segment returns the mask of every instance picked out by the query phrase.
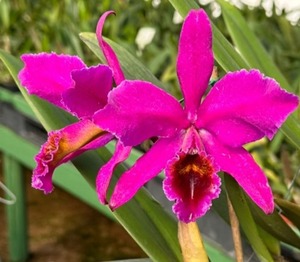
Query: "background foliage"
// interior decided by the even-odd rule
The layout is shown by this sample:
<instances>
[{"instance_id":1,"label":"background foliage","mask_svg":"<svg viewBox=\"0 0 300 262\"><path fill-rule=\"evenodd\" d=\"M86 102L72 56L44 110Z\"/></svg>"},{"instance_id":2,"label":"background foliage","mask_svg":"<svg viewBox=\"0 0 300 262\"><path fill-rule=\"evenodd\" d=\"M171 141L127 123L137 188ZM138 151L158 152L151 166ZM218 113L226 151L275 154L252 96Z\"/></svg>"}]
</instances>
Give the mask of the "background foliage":
<instances>
[{"instance_id":1,"label":"background foliage","mask_svg":"<svg viewBox=\"0 0 300 262\"><path fill-rule=\"evenodd\" d=\"M48 52L53 51L60 53L76 54L89 64L99 63L98 59L80 39L77 34L86 31L94 31L99 16L106 10L115 10L117 17L108 19L103 34L124 47L141 60L152 73L164 83L165 88L180 98L175 69L178 37L181 25L173 22L174 10L169 2L180 2L163 0L157 7L154 1L128 0L111 1L107 0L98 1L70 0L56 1L0 0L0 36L0 48L16 56L30 52ZM241 12L250 30L254 32L260 42L287 80L294 93L299 94L300 86L300 60L298 43L300 42L300 26L292 26L283 16L274 16L266 18L264 10L259 8L252 10L245 7ZM265 139L247 146L264 169L269 179L275 196L279 198L277 202L290 219L296 216L293 207L279 199L286 199L293 203L300 204L300 157L299 152L280 132L271 143ZM284 232L284 225L279 223L277 216L268 220L249 203L251 211L240 212L241 219L245 213L253 214L254 219L244 216L244 220L252 223L256 222L260 225L258 229L265 228L274 237L276 227ZM157 31L151 45L146 46L144 50L139 50L135 40L138 30L146 26L152 27ZM212 18L213 22L233 45L237 45L234 33L222 18ZM0 83L9 83L10 79L0 63ZM250 241L256 242L257 236L247 232L247 225L244 224L243 228ZM228 195L233 198L245 197L237 190ZM225 178L226 186L236 187L234 182ZM224 73L223 69L217 64L220 77ZM218 200L214 206L216 210L222 210L218 205ZM299 109L295 115L299 123ZM263 239L269 239L265 231ZM259 254L261 247L256 245ZM205 8L210 14L210 8ZM280 224L275 224L274 220Z\"/></svg>"}]
</instances>

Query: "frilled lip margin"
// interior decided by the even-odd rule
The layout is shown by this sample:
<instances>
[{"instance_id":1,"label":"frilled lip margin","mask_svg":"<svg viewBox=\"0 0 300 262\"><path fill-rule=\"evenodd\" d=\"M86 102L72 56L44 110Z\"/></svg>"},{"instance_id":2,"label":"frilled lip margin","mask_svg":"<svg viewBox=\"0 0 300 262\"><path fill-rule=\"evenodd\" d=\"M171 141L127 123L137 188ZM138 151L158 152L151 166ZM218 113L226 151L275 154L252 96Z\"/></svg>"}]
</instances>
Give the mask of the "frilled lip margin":
<instances>
[{"instance_id":1,"label":"frilled lip margin","mask_svg":"<svg viewBox=\"0 0 300 262\"><path fill-rule=\"evenodd\" d=\"M72 159L86 151L94 149L103 146L113 139L113 135L102 130L96 126L89 120L83 120L59 130L49 132L47 141L42 146L35 158L37 165L33 171L32 182L32 186L37 189L43 190L45 194L52 192L53 188L52 179L53 173L56 167Z\"/></svg>"}]
</instances>

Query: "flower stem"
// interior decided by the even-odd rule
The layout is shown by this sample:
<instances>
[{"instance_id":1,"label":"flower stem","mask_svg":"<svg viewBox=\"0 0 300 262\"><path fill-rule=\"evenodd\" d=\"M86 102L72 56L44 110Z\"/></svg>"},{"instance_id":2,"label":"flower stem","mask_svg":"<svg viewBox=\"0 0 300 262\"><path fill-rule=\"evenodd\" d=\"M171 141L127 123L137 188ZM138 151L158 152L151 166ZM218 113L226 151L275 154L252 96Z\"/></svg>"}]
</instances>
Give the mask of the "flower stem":
<instances>
[{"instance_id":1,"label":"flower stem","mask_svg":"<svg viewBox=\"0 0 300 262\"><path fill-rule=\"evenodd\" d=\"M239 223L238 219L236 215L230 200L228 196L227 198L229 213L230 222L232 231L234 246L236 257L236 261L239 262L243 262L243 252L240 234Z\"/></svg>"},{"instance_id":2,"label":"flower stem","mask_svg":"<svg viewBox=\"0 0 300 262\"><path fill-rule=\"evenodd\" d=\"M179 221L178 226L178 237L182 252L184 262L208 262L209 260L205 250L200 232L196 223L197 222L186 223Z\"/></svg>"}]
</instances>

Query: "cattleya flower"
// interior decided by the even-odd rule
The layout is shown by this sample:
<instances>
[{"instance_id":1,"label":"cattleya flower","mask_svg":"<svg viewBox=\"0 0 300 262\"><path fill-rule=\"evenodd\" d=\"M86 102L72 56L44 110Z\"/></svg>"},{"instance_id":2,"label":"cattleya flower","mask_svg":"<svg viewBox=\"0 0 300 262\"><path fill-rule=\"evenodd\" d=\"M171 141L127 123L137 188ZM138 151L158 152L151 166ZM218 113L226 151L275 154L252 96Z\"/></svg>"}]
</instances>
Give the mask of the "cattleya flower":
<instances>
[{"instance_id":1,"label":"cattleya flower","mask_svg":"<svg viewBox=\"0 0 300 262\"><path fill-rule=\"evenodd\" d=\"M22 85L26 88L28 92L50 102L77 117L80 120L59 130L55 130L48 133L48 139L42 146L35 158L37 165L33 171L32 182L33 187L44 191L44 193L50 193L53 189L52 178L55 168L61 164L70 160L88 150L94 149L103 146L113 139L113 135L101 129L91 121L94 113L104 107L107 102L107 96L112 87L113 79L117 85L124 80L124 75L117 60L113 59L115 55L112 50L102 38L102 30L105 19L111 12L107 12L100 19L97 26L97 34L99 45L103 50L110 67L102 65L87 67L78 56L60 55L54 53L26 54L21 57L25 65L19 74L19 78Z\"/></svg>"},{"instance_id":2,"label":"cattleya flower","mask_svg":"<svg viewBox=\"0 0 300 262\"><path fill-rule=\"evenodd\" d=\"M166 177L163 183L163 189L168 199L175 202L173 209L179 219L185 222L191 222L204 215L212 204L212 200L219 196L221 182L216 172L224 171L233 177L255 203L266 213L271 213L274 208L272 193L265 175L249 153L242 146L265 136L271 139L290 113L295 110L298 104L298 98L282 89L275 80L264 76L257 70L231 72L218 81L205 96L214 65L212 46L212 31L208 16L203 10L194 10L189 13L184 22L180 37L177 64L177 73L184 100L184 107L168 93L149 82L135 80L123 82L109 93L107 105L93 116L94 122L102 128L115 135L123 144L123 148L117 149L110 163L100 171L97 182L98 194L103 203L106 192L102 187L110 177L116 164L127 158L129 152L124 153L123 149L137 145L153 137L158 138L149 151L139 158L133 166L122 175L115 187L109 202L110 208L115 209L130 200L143 185L163 170L165 170Z\"/></svg>"}]
</instances>

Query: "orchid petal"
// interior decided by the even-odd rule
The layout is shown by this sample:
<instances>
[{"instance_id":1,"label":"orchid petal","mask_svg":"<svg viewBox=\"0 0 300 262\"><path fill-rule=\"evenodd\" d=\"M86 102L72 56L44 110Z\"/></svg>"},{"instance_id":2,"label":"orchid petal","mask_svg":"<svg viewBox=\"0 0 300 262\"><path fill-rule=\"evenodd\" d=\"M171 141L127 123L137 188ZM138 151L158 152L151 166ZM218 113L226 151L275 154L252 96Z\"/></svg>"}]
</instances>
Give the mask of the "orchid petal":
<instances>
[{"instance_id":1,"label":"orchid petal","mask_svg":"<svg viewBox=\"0 0 300 262\"><path fill-rule=\"evenodd\" d=\"M177 72L184 98L186 108L190 113L195 114L200 103L202 97L207 87L212 73L214 62L212 48L212 31L208 16L206 14L203 10L193 10L187 16L182 27L179 43L177 66Z\"/></svg>"},{"instance_id":2,"label":"orchid petal","mask_svg":"<svg viewBox=\"0 0 300 262\"><path fill-rule=\"evenodd\" d=\"M272 192L267 179L262 170L255 162L252 156L245 149L241 148L232 148L223 145L207 132L203 130L200 135L203 139L204 144L206 152L212 156L217 165L221 168L219 169L231 175L244 190L255 203L267 214L272 213L274 209L274 204Z\"/></svg>"},{"instance_id":3,"label":"orchid petal","mask_svg":"<svg viewBox=\"0 0 300 262\"><path fill-rule=\"evenodd\" d=\"M98 196L99 199L102 204L107 204L106 197L108 187L115 167L120 163L127 159L131 151L132 147L125 147L122 143L118 141L116 145L116 148L114 154L110 160L104 165L101 168L98 173L96 183L96 189Z\"/></svg>"},{"instance_id":4,"label":"orchid petal","mask_svg":"<svg viewBox=\"0 0 300 262\"><path fill-rule=\"evenodd\" d=\"M113 76L116 84L118 85L124 80L125 80L124 74L122 70L119 62L115 53L108 43L104 41L102 34L103 27L106 19L110 14L116 14L112 11L106 11L100 18L98 22L96 30L96 34L100 48L101 48L109 66L110 66L113 71Z\"/></svg>"},{"instance_id":5,"label":"orchid petal","mask_svg":"<svg viewBox=\"0 0 300 262\"><path fill-rule=\"evenodd\" d=\"M271 139L290 113L296 109L299 102L297 97L280 88L279 84L274 80L264 76L257 70L248 71L242 70L238 72L229 73L222 79L216 83L200 107L198 114L198 120L197 125L200 129L203 128L214 134L223 143L230 146L238 147L249 142L251 142L266 136Z\"/></svg>"},{"instance_id":6,"label":"orchid petal","mask_svg":"<svg viewBox=\"0 0 300 262\"><path fill-rule=\"evenodd\" d=\"M46 194L51 192L53 189L52 178L55 168L87 150L96 148L105 144L110 141L113 137L112 135L100 129L89 120L84 120L68 126L62 129L49 132L47 141L42 146L39 153L36 155L35 159L37 166L33 171L32 186L37 189L43 190Z\"/></svg>"},{"instance_id":7,"label":"orchid petal","mask_svg":"<svg viewBox=\"0 0 300 262\"><path fill-rule=\"evenodd\" d=\"M76 56L62 55L58 55L54 53L49 54L45 53L41 53L39 54L30 54L22 55L21 58L25 65L25 67L20 71L19 76L22 85L27 89L28 93L33 94L52 103L57 106L66 109L61 100L61 94L68 89L73 87L74 83L70 73L75 70L79 70L86 67L80 58Z\"/></svg>"},{"instance_id":8,"label":"orchid petal","mask_svg":"<svg viewBox=\"0 0 300 262\"><path fill-rule=\"evenodd\" d=\"M139 158L132 168L126 171L121 177L117 183L113 193L110 200L110 206L113 210L124 204L130 200L142 186L150 180L161 172L165 167L168 161L172 159L179 150L182 140L181 136L178 134L171 138L160 138L153 146L149 151Z\"/></svg>"},{"instance_id":9,"label":"orchid petal","mask_svg":"<svg viewBox=\"0 0 300 262\"><path fill-rule=\"evenodd\" d=\"M106 105L107 101L107 96L112 87L112 73L109 67L103 65L99 65L95 67L85 68L78 70L72 72L72 77L75 83L74 88L69 89L62 95L64 104L68 107L69 111L71 112L79 118L91 117L96 111L102 108Z\"/></svg>"},{"instance_id":10,"label":"orchid petal","mask_svg":"<svg viewBox=\"0 0 300 262\"><path fill-rule=\"evenodd\" d=\"M179 102L166 92L147 82L141 81L124 81L116 88L109 93L108 102L107 106L104 109L97 112L94 117L94 121L102 128L117 136L123 142L125 146L134 146L151 137L158 136L168 137L173 135L177 130L187 124L184 112Z\"/></svg>"}]
</instances>

